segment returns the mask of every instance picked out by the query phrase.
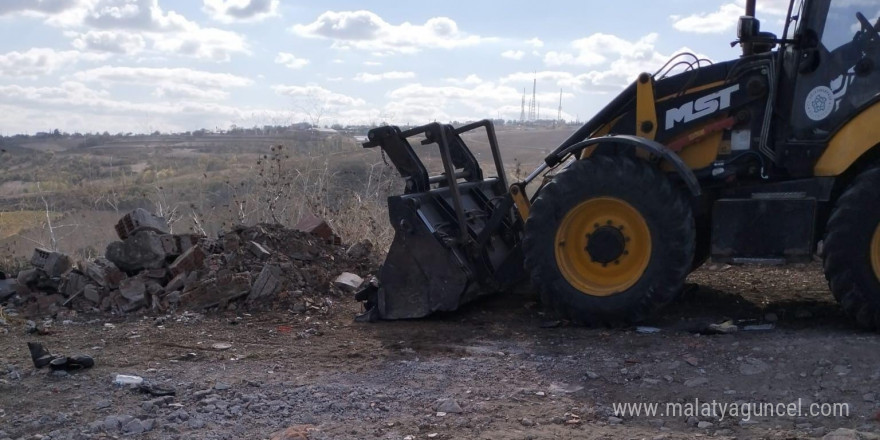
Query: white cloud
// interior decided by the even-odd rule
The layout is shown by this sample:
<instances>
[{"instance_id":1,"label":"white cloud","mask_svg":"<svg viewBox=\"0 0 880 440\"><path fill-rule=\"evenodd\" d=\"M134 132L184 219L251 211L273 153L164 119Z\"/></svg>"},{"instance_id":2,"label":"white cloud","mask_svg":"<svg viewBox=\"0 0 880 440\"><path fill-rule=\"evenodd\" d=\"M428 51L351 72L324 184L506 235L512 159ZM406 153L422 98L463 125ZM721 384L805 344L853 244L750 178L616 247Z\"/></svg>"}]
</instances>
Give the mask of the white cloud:
<instances>
[{"instance_id":1,"label":"white cloud","mask_svg":"<svg viewBox=\"0 0 880 440\"><path fill-rule=\"evenodd\" d=\"M365 61L362 63L366 66L379 66L383 64L382 62L374 61Z\"/></svg>"},{"instance_id":2,"label":"white cloud","mask_svg":"<svg viewBox=\"0 0 880 440\"><path fill-rule=\"evenodd\" d=\"M217 61L229 61L233 53L249 53L248 46L243 37L236 33L213 28L201 28L196 26L189 31L179 33L163 34L154 37L154 48L162 52L167 52L202 59Z\"/></svg>"},{"instance_id":3,"label":"white cloud","mask_svg":"<svg viewBox=\"0 0 880 440\"><path fill-rule=\"evenodd\" d=\"M203 0L203 10L213 19L224 23L243 22L254 22L263 20L270 17L278 15L277 11L279 4L279 0Z\"/></svg>"},{"instance_id":4,"label":"white cloud","mask_svg":"<svg viewBox=\"0 0 880 440\"><path fill-rule=\"evenodd\" d=\"M544 42L538 38L536 37L525 41L526 44L534 48L540 48L544 46Z\"/></svg>"},{"instance_id":5,"label":"white cloud","mask_svg":"<svg viewBox=\"0 0 880 440\"><path fill-rule=\"evenodd\" d=\"M28 87L17 85L0 85L0 107L17 130L28 131L44 130L48 127L56 127L66 131L148 132L158 129L164 131L181 131L207 127L225 127L232 123L244 126L267 123L284 124L305 119L305 114L296 112L234 106L196 100L176 99L167 94L165 102L148 102L120 99L106 91L92 89L79 82L67 81L58 86L44 87Z\"/></svg>"},{"instance_id":6,"label":"white cloud","mask_svg":"<svg viewBox=\"0 0 880 440\"><path fill-rule=\"evenodd\" d=\"M745 14L745 0L734 0L736 1L721 4L717 10L710 12L699 12L684 17L675 15L670 17L673 21L673 27L681 32L702 33L707 34L711 33L716 34L731 32L735 27L739 17ZM790 0L765 0L757 3L757 14L759 18L763 15L776 16L784 16L787 12Z\"/></svg>"},{"instance_id":7,"label":"white cloud","mask_svg":"<svg viewBox=\"0 0 880 440\"><path fill-rule=\"evenodd\" d=\"M290 53L283 52L279 52L276 57L274 61L275 63L284 65L286 67L295 70L300 69L307 65L310 61L307 59L299 58L294 55Z\"/></svg>"},{"instance_id":8,"label":"white cloud","mask_svg":"<svg viewBox=\"0 0 880 440\"><path fill-rule=\"evenodd\" d=\"M501 53L502 57L514 60L520 60L524 57L525 53L523 51L519 50L508 50Z\"/></svg>"},{"instance_id":9,"label":"white cloud","mask_svg":"<svg viewBox=\"0 0 880 440\"><path fill-rule=\"evenodd\" d=\"M486 39L476 35L470 35L459 30L456 22L447 17L437 17L431 18L421 25L404 22L398 25L388 23L375 13L364 10L357 11L328 11L323 13L312 23L295 25L290 29L298 35L309 38L329 39L333 41L332 46L337 49L347 49L351 48L381 53L414 53L425 48L436 48L449 49L476 45Z\"/></svg>"},{"instance_id":10,"label":"white cloud","mask_svg":"<svg viewBox=\"0 0 880 440\"><path fill-rule=\"evenodd\" d=\"M724 33L728 32L735 27L738 19L745 11L741 6L734 3L727 3L720 6L719 10L708 13L700 13L694 14L684 17L672 17L675 21L673 27L678 30L683 32L704 33Z\"/></svg>"},{"instance_id":11,"label":"white cloud","mask_svg":"<svg viewBox=\"0 0 880 440\"><path fill-rule=\"evenodd\" d=\"M99 0L97 3L88 8L82 24L99 29L124 29L157 32L176 32L188 30L194 23L188 20L183 16L173 11L165 12L159 5L157 0Z\"/></svg>"},{"instance_id":12,"label":"white cloud","mask_svg":"<svg viewBox=\"0 0 880 440\"><path fill-rule=\"evenodd\" d=\"M69 30L65 34L73 37L75 46L95 51L130 54L145 50L148 41L154 51L216 61L229 61L234 53L249 53L248 45L243 36L231 31L208 27L204 27L176 12L163 10L157 0L77 0L61 12L44 14L47 24Z\"/></svg>"},{"instance_id":13,"label":"white cloud","mask_svg":"<svg viewBox=\"0 0 880 440\"><path fill-rule=\"evenodd\" d=\"M174 100L186 100L191 99L198 100L215 101L224 100L229 97L229 92L221 89L208 89L185 84L177 84L172 83L160 85L154 92L154 96L165 99Z\"/></svg>"},{"instance_id":14,"label":"white cloud","mask_svg":"<svg viewBox=\"0 0 880 440\"><path fill-rule=\"evenodd\" d=\"M458 78L447 78L443 81L456 85L474 85L483 83L483 81L480 77L475 74L471 74L466 77L462 79Z\"/></svg>"},{"instance_id":15,"label":"white cloud","mask_svg":"<svg viewBox=\"0 0 880 440\"><path fill-rule=\"evenodd\" d=\"M115 31L89 31L82 34L77 34L72 43L74 47L80 50L87 50L91 51L133 55L142 51L146 46L145 38L141 35L132 33Z\"/></svg>"},{"instance_id":16,"label":"white cloud","mask_svg":"<svg viewBox=\"0 0 880 440\"><path fill-rule=\"evenodd\" d=\"M408 71L405 72L401 71L391 71L378 74L375 74L364 72L358 74L352 79L355 81L367 83L375 82L385 80L394 80L414 78L416 76L414 72Z\"/></svg>"},{"instance_id":17,"label":"white cloud","mask_svg":"<svg viewBox=\"0 0 880 440\"><path fill-rule=\"evenodd\" d=\"M584 38L573 41L570 45L577 53L551 51L546 53L544 59L545 64L552 66L568 65L593 66L602 64L608 60L607 55L623 55L630 51L639 50L648 44L652 46L657 37L657 34L651 34L634 43L625 40L615 35L597 33Z\"/></svg>"},{"instance_id":18,"label":"white cloud","mask_svg":"<svg viewBox=\"0 0 880 440\"><path fill-rule=\"evenodd\" d=\"M561 67L565 65L578 66L590 66L594 69L587 72L576 74L560 70L552 70L534 73L530 72L522 72L509 75L501 79L502 83L520 82L527 83L537 75L539 81L553 81L558 87L569 88L581 92L599 93L618 90L632 82L642 72L653 73L665 64L672 56L658 52L655 47L658 36L652 33L632 42L611 35L597 34L573 42L572 46L579 50L575 53L563 52L548 52L545 56L545 62L548 66ZM692 51L687 48L681 48L672 55ZM701 58L709 57L697 54Z\"/></svg>"},{"instance_id":19,"label":"white cloud","mask_svg":"<svg viewBox=\"0 0 880 440\"><path fill-rule=\"evenodd\" d=\"M3 0L0 4L0 16L18 13L52 14L60 12L75 6L79 0Z\"/></svg>"},{"instance_id":20,"label":"white cloud","mask_svg":"<svg viewBox=\"0 0 880 440\"><path fill-rule=\"evenodd\" d=\"M278 94L299 99L313 100L318 102L322 102L327 105L350 106L361 106L367 104L363 99L351 97L346 95L334 92L315 85L302 86L276 85L271 88Z\"/></svg>"},{"instance_id":21,"label":"white cloud","mask_svg":"<svg viewBox=\"0 0 880 440\"><path fill-rule=\"evenodd\" d=\"M0 77L35 77L50 74L65 66L74 64L81 61L97 61L105 58L104 56L83 53L75 50L65 51L58 51L48 48L33 48L23 52L12 51L4 54L0 54Z\"/></svg>"},{"instance_id":22,"label":"white cloud","mask_svg":"<svg viewBox=\"0 0 880 440\"><path fill-rule=\"evenodd\" d=\"M75 73L72 78L84 82L121 83L128 84L155 85L159 83L168 84L183 84L198 87L208 87L222 89L232 87L243 87L251 85L253 81L247 78L226 73L216 73L186 68L154 68L142 67L102 66L100 67Z\"/></svg>"}]
</instances>

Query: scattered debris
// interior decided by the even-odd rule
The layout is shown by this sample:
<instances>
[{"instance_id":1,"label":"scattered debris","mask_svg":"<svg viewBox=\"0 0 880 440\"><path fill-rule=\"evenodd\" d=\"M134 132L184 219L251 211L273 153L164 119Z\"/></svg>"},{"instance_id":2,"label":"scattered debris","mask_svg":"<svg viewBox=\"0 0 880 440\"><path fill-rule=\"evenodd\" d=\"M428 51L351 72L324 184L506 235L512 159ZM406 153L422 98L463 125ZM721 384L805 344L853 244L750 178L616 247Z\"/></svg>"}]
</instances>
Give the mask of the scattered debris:
<instances>
[{"instance_id":1,"label":"scattered debris","mask_svg":"<svg viewBox=\"0 0 880 440\"><path fill-rule=\"evenodd\" d=\"M463 412L461 407L455 399L448 398L438 400L435 406L435 410L439 413L455 414L459 414Z\"/></svg>"},{"instance_id":2,"label":"scattered debris","mask_svg":"<svg viewBox=\"0 0 880 440\"><path fill-rule=\"evenodd\" d=\"M220 342L222 343L216 343L212 344L212 348L216 350L220 350L220 351L229 349L233 346L232 345L231 343Z\"/></svg>"},{"instance_id":3,"label":"scattered debris","mask_svg":"<svg viewBox=\"0 0 880 440\"><path fill-rule=\"evenodd\" d=\"M648 334L652 334L660 332L661 330L660 328L647 326L640 326L636 327L636 333Z\"/></svg>"},{"instance_id":4,"label":"scattered debris","mask_svg":"<svg viewBox=\"0 0 880 440\"><path fill-rule=\"evenodd\" d=\"M706 334L728 334L737 332L740 328L730 320L728 320L721 323L715 323L711 324L707 327Z\"/></svg>"},{"instance_id":5,"label":"scattered debris","mask_svg":"<svg viewBox=\"0 0 880 440\"><path fill-rule=\"evenodd\" d=\"M142 377L134 375L116 374L113 384L122 386L133 385L138 386L144 383L144 379Z\"/></svg>"},{"instance_id":6,"label":"scattered debris","mask_svg":"<svg viewBox=\"0 0 880 440\"><path fill-rule=\"evenodd\" d=\"M760 324L746 325L742 327L742 331L767 331L775 329L775 325L771 323L767 323L765 324Z\"/></svg>"}]
</instances>

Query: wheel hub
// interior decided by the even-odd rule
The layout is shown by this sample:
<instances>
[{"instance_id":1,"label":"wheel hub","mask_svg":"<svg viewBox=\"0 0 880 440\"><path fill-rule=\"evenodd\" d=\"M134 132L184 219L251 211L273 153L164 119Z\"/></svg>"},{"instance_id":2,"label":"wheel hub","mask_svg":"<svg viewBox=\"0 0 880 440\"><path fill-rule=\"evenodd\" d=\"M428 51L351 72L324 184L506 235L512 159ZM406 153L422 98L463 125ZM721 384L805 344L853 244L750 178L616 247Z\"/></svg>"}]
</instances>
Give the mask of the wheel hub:
<instances>
[{"instance_id":1,"label":"wheel hub","mask_svg":"<svg viewBox=\"0 0 880 440\"><path fill-rule=\"evenodd\" d=\"M618 260L624 255L626 242L625 237L619 228L612 225L603 225L587 236L587 245L585 249L590 256L591 260L598 263L605 264L611 263Z\"/></svg>"},{"instance_id":2,"label":"wheel hub","mask_svg":"<svg viewBox=\"0 0 880 440\"><path fill-rule=\"evenodd\" d=\"M555 256L560 273L574 287L586 295L597 296L609 296L624 291L637 283L647 268L651 255L651 234L645 219L637 209L624 200L612 197L597 197L585 201L573 207L563 218L557 230Z\"/></svg>"}]
</instances>

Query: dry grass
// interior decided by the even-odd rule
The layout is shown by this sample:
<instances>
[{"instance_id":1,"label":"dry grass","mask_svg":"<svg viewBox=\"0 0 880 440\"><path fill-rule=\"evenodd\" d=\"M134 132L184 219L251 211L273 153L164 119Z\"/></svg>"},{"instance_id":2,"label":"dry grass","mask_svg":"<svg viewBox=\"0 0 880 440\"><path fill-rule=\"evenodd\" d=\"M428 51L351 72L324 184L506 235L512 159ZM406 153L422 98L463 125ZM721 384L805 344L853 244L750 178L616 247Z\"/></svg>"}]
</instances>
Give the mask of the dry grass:
<instances>
[{"instance_id":1,"label":"dry grass","mask_svg":"<svg viewBox=\"0 0 880 440\"><path fill-rule=\"evenodd\" d=\"M0 239L7 238L18 234L26 230L34 228L39 228L46 223L46 211L15 211L13 212L0 212ZM51 213L52 221L57 219L62 215L58 213Z\"/></svg>"}]
</instances>

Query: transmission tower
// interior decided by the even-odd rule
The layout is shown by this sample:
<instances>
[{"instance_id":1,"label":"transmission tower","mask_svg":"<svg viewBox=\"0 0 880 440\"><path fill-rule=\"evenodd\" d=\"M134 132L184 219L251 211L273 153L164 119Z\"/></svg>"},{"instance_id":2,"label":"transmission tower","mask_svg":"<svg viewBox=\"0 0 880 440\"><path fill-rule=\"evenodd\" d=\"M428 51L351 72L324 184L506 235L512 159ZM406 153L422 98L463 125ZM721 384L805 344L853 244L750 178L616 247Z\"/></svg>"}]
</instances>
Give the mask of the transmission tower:
<instances>
[{"instance_id":1,"label":"transmission tower","mask_svg":"<svg viewBox=\"0 0 880 440\"><path fill-rule=\"evenodd\" d=\"M560 89L559 102L557 118L557 121L562 121L562 89Z\"/></svg>"},{"instance_id":2,"label":"transmission tower","mask_svg":"<svg viewBox=\"0 0 880 440\"><path fill-rule=\"evenodd\" d=\"M534 121L537 117L536 108L537 103L536 102L536 76L533 81L533 92L529 107L529 113L528 117L530 121Z\"/></svg>"},{"instance_id":3,"label":"transmission tower","mask_svg":"<svg viewBox=\"0 0 880 440\"><path fill-rule=\"evenodd\" d=\"M520 122L521 124L525 122L526 115L525 111L526 95L526 90L527 89L523 88L523 93L522 98L521 109Z\"/></svg>"}]
</instances>

